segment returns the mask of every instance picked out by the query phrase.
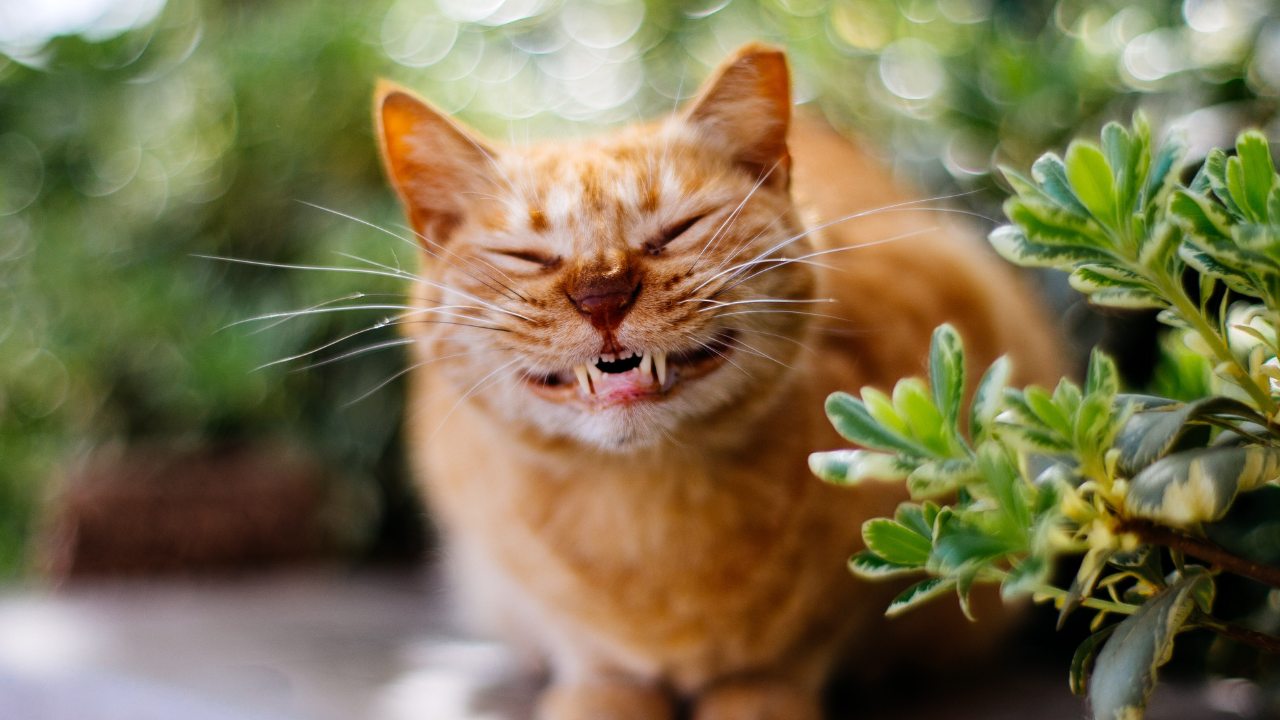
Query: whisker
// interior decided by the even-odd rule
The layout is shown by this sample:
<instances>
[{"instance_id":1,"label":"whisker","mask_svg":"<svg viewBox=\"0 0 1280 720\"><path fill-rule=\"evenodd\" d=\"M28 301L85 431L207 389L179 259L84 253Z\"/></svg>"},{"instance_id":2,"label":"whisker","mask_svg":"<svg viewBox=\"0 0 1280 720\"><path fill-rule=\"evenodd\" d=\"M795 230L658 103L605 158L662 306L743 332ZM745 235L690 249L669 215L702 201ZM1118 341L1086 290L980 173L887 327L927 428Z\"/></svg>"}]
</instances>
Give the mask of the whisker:
<instances>
[{"instance_id":1,"label":"whisker","mask_svg":"<svg viewBox=\"0 0 1280 720\"><path fill-rule=\"evenodd\" d=\"M708 249L718 244L723 232L734 222L748 202L777 166L780 161L776 161L769 171L760 176L746 196L724 221L710 240L705 244L689 268L685 271L685 275L691 274L706 253Z\"/></svg>"},{"instance_id":2,"label":"whisker","mask_svg":"<svg viewBox=\"0 0 1280 720\"><path fill-rule=\"evenodd\" d=\"M357 217L305 201L297 200L303 204L354 221L395 238L425 252L456 269L473 280L500 294L504 294L499 290L485 283L474 276L445 259L427 247L411 240L380 226ZM347 255L349 257L383 267L389 270L394 270L389 267L366 259ZM427 243L439 246L438 243L433 243L419 233L410 231ZM517 293L517 298L528 301ZM418 277L405 273L411 277ZM400 272L405 272L396 268Z\"/></svg>"},{"instance_id":3,"label":"whisker","mask_svg":"<svg viewBox=\"0 0 1280 720\"><path fill-rule=\"evenodd\" d=\"M817 351L797 339L776 333L769 332L753 328L749 328L738 326L724 326L728 329L740 332L747 332L765 335L790 342L811 353L816 353Z\"/></svg>"},{"instance_id":4,"label":"whisker","mask_svg":"<svg viewBox=\"0 0 1280 720\"><path fill-rule=\"evenodd\" d=\"M428 360L414 364L399 371L380 383L370 390L359 397L343 405L343 409L349 407L367 398L390 383L408 373L435 362L442 360L485 352L491 352L499 350L501 348L490 348L486 349L475 350L432 358Z\"/></svg>"},{"instance_id":5,"label":"whisker","mask_svg":"<svg viewBox=\"0 0 1280 720\"><path fill-rule=\"evenodd\" d=\"M699 308L697 312L715 311L721 308L744 304L759 303L798 303L802 304L809 303L833 303L837 301L833 298L821 299L783 299L769 298L751 299L728 302L723 302L715 300L711 298L696 298L680 301L680 303L695 302L703 302L714 303L713 307Z\"/></svg>"},{"instance_id":6,"label":"whisker","mask_svg":"<svg viewBox=\"0 0 1280 720\"><path fill-rule=\"evenodd\" d=\"M818 313L780 309L763 309L759 310L745 310L723 313L715 317L725 317L737 315L754 314L786 314L803 315L823 318L845 322L850 322L848 319L836 316Z\"/></svg>"},{"instance_id":7,"label":"whisker","mask_svg":"<svg viewBox=\"0 0 1280 720\"><path fill-rule=\"evenodd\" d=\"M744 351L770 361L776 363L785 368L795 370L792 366L785 363L757 349L738 338L730 338L727 342L735 343L734 347L739 350Z\"/></svg>"},{"instance_id":8,"label":"whisker","mask_svg":"<svg viewBox=\"0 0 1280 720\"><path fill-rule=\"evenodd\" d=\"M374 304L372 305L362 305L335 307L311 308L303 310L274 313L233 322L229 327L254 321L278 318L291 318L309 315L324 314L347 311L370 310L402 310L407 311L411 314L428 313L437 313L445 316L471 320L478 320L482 318L456 313L447 312L447 310L460 308L469 309L473 306L444 306L433 308L420 308L415 306L391 304Z\"/></svg>"},{"instance_id":9,"label":"whisker","mask_svg":"<svg viewBox=\"0 0 1280 720\"><path fill-rule=\"evenodd\" d=\"M816 226L785 240L755 256L754 260L762 259L798 240L812 233L843 222L883 212L904 210L917 211L946 212L946 208L913 208L909 206L927 202L935 202L970 195L981 191L974 190L956 194L903 202L870 210L862 211ZM694 292L717 278L717 274L694 289ZM861 247L866 245L860 245L852 247Z\"/></svg>"},{"instance_id":10,"label":"whisker","mask_svg":"<svg viewBox=\"0 0 1280 720\"><path fill-rule=\"evenodd\" d=\"M500 366L480 380L451 407L432 434L431 439L435 436L451 416L454 411L466 400L474 394L479 386L494 375L522 359L517 357ZM488 385L484 386L487 390Z\"/></svg>"},{"instance_id":11,"label":"whisker","mask_svg":"<svg viewBox=\"0 0 1280 720\"><path fill-rule=\"evenodd\" d=\"M402 272L390 272L358 268L352 268L329 266L313 266L250 260L198 254L192 254L193 257L257 266L286 269L340 272L346 272L396 278L401 280L406 279L406 274ZM528 321L533 322L530 318L509 310L459 289L416 276L408 276L415 281L448 292L453 292L479 303L491 309Z\"/></svg>"},{"instance_id":12,"label":"whisker","mask_svg":"<svg viewBox=\"0 0 1280 720\"><path fill-rule=\"evenodd\" d=\"M773 258L745 263L741 267L748 269L758 264L774 263L774 265L741 278L733 282L735 275L731 275L726 285L715 291L711 296L713 298L768 271L799 261L805 261L813 257L874 246L898 241L937 230L937 226L918 230L881 240L850 246L844 246L808 254L795 259L779 258Z\"/></svg>"},{"instance_id":13,"label":"whisker","mask_svg":"<svg viewBox=\"0 0 1280 720\"><path fill-rule=\"evenodd\" d=\"M336 356L312 363L293 370L290 372L299 372L316 368L355 356L369 353L381 349L406 345L417 342L417 338L406 338L374 344L346 352Z\"/></svg>"}]
</instances>

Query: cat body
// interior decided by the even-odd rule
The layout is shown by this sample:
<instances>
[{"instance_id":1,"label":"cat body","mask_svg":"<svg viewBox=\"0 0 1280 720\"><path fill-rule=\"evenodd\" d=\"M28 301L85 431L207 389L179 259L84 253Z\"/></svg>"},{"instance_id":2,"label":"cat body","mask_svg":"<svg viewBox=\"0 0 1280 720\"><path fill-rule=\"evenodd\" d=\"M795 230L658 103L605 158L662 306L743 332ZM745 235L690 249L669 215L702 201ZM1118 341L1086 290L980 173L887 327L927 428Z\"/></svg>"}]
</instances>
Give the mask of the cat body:
<instances>
[{"instance_id":1,"label":"cat body","mask_svg":"<svg viewBox=\"0 0 1280 720\"><path fill-rule=\"evenodd\" d=\"M922 374L932 329L950 321L965 337L971 379L1000 354L1010 353L1020 381L1052 383L1060 374L1052 332L1010 272L973 238L918 206L848 142L817 121L792 121L785 61L777 51L750 45L725 64L689 111L670 121L570 145L493 149L403 91L385 86L379 93L379 131L388 172L426 249L416 295L423 322L404 325L415 342L408 414L410 451L454 567L463 607L491 628L545 658L553 678L539 711L548 720L670 717L686 701L696 719L820 718L819 692L838 662L882 653L883 611L898 586L857 582L845 568L866 519L889 514L906 496L901 484L826 485L809 474L808 453L847 446L824 417L826 395L872 385L888 392L900 377ZM963 623L951 606L944 620Z\"/></svg>"}]
</instances>

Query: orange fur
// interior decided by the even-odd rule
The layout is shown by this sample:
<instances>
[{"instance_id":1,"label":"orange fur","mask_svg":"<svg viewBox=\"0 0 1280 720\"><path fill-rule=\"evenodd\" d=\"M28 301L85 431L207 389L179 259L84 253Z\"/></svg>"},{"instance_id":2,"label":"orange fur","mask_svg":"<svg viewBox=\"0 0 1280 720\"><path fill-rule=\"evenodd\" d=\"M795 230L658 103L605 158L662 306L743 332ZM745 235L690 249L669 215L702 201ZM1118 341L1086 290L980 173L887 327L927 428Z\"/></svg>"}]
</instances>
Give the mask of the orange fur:
<instances>
[{"instance_id":1,"label":"orange fur","mask_svg":"<svg viewBox=\"0 0 1280 720\"><path fill-rule=\"evenodd\" d=\"M974 238L935 213L893 206L910 201L876 165L820 122L791 120L785 59L768 48L750 45L725 64L690 110L674 120L575 144L493 149L400 88L379 87L377 124L386 167L425 249L412 337L417 338L409 408L411 453L445 537L468 610L547 659L554 677L540 713L549 720L672 717L674 697L691 703L697 720L819 719L818 693L841 656L862 654L895 587L859 583L844 568L866 518L890 513L905 496L901 486L831 487L809 475L808 453L844 446L822 413L825 395L869 384L888 390L898 378L922 373L931 331L943 321L957 325L967 343L971 378L1001 353L1011 352L1020 381L1053 382L1060 373L1053 333L1013 275ZM575 386L569 368L616 350L670 354L673 382L637 401L607 402ZM806 234L803 229L879 208L890 208ZM712 342L725 359L697 349ZM806 255L835 248L857 248L810 258ZM705 214L681 235L671 230Z\"/></svg>"}]
</instances>

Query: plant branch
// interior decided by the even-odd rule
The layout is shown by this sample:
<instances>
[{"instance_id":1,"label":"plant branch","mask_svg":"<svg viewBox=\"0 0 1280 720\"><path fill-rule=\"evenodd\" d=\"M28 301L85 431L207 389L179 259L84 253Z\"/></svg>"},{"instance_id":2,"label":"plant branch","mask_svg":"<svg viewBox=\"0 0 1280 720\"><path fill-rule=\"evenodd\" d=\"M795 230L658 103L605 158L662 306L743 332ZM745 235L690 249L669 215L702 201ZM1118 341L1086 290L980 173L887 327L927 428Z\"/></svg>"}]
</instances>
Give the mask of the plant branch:
<instances>
[{"instance_id":1,"label":"plant branch","mask_svg":"<svg viewBox=\"0 0 1280 720\"><path fill-rule=\"evenodd\" d=\"M1104 600L1090 596L1083 599L1082 606L1119 614L1131 614L1137 610L1139 606L1125 603L1121 603ZM1051 585L1037 585L1033 593L1057 600L1065 599L1067 591Z\"/></svg>"},{"instance_id":2,"label":"plant branch","mask_svg":"<svg viewBox=\"0 0 1280 720\"><path fill-rule=\"evenodd\" d=\"M1196 619L1196 623L1225 637L1241 642L1268 652L1280 653L1280 638L1246 628L1242 626L1201 613Z\"/></svg>"},{"instance_id":3,"label":"plant branch","mask_svg":"<svg viewBox=\"0 0 1280 720\"><path fill-rule=\"evenodd\" d=\"M1280 569L1239 557L1210 542L1194 539L1144 519L1128 518L1120 520L1116 532L1135 534L1143 543L1160 545L1212 564L1216 568L1258 581L1274 588L1280 588Z\"/></svg>"}]
</instances>

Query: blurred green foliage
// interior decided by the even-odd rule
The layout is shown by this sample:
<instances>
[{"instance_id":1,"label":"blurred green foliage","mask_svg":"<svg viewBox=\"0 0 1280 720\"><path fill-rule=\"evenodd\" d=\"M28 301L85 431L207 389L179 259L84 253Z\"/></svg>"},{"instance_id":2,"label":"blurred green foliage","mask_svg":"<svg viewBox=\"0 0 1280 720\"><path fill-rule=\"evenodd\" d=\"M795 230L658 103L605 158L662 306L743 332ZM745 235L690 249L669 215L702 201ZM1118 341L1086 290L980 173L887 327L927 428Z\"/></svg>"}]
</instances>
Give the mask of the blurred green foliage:
<instances>
[{"instance_id":1,"label":"blurred green foliage","mask_svg":"<svg viewBox=\"0 0 1280 720\"><path fill-rule=\"evenodd\" d=\"M284 436L314 449L357 491L382 500L347 521L348 547L365 550L396 516L412 519L396 442L401 408L399 380L359 400L403 368L403 355L393 348L301 371L305 360L256 369L376 324L387 312L321 312L280 323L228 324L367 292L361 303L394 302L400 283L376 275L279 269L205 259L202 254L261 262L359 267L342 253L412 269L412 250L388 234L304 203L322 206L401 233L399 212L381 177L369 124L371 83L381 75L405 83L492 136L511 141L597 131L612 124L664 113L691 94L722 56L749 38L784 43L792 52L798 100L816 101L838 127L859 133L907 180L934 191L985 190L964 200L989 215L1001 196L990 173L996 162L1022 167L1043 151L1143 105L1158 126L1181 121L1206 148L1235 133L1237 123L1270 119L1280 76L1280 29L1273 4L1261 2L894 0L411 0L332 3L315 0L170 0L158 16L123 32L24 38L0 31L0 576L23 571L27 540L58 470L84 449L107 441L161 438L200 442ZM331 348L331 354L393 339L392 329L377 329Z\"/></svg>"}]
</instances>

